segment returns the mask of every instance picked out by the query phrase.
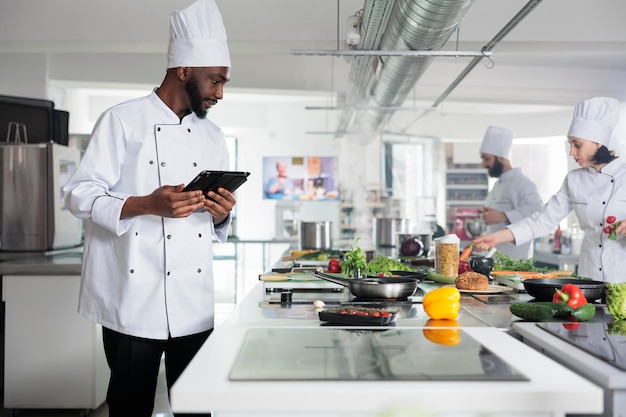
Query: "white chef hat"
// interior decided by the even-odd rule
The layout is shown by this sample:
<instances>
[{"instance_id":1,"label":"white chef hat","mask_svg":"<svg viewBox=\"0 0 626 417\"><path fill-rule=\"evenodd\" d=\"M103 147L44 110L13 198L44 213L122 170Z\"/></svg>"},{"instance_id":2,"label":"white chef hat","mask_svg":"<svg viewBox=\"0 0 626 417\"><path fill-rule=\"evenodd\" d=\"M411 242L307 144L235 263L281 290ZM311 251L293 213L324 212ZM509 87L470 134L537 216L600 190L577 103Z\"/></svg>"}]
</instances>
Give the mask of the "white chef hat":
<instances>
[{"instance_id":1,"label":"white chef hat","mask_svg":"<svg viewBox=\"0 0 626 417\"><path fill-rule=\"evenodd\" d=\"M493 126L489 126L484 135L482 144L480 149L480 153L490 154L498 157L502 157L506 159L510 159L509 156L512 145L513 133L511 130L501 127Z\"/></svg>"},{"instance_id":2,"label":"white chef hat","mask_svg":"<svg viewBox=\"0 0 626 417\"><path fill-rule=\"evenodd\" d=\"M619 100L608 97L596 97L579 102L575 107L573 119L568 132L568 137L572 136L592 141L608 147L612 132L619 121Z\"/></svg>"},{"instance_id":3,"label":"white chef hat","mask_svg":"<svg viewBox=\"0 0 626 417\"><path fill-rule=\"evenodd\" d=\"M231 64L226 33L218 7L215 0L198 0L182 11L174 11L170 17L170 39L168 51L167 68L174 68L183 66L190 67L231 67Z\"/></svg>"}]
</instances>

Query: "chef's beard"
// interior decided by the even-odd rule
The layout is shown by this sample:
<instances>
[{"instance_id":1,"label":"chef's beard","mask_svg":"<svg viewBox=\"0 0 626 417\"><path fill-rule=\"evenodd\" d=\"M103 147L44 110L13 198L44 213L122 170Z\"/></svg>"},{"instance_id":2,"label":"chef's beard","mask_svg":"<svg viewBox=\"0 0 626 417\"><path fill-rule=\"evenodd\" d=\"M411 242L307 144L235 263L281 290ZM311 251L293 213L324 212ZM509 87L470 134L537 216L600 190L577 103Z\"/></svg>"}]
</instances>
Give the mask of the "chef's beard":
<instances>
[{"instance_id":1,"label":"chef's beard","mask_svg":"<svg viewBox=\"0 0 626 417\"><path fill-rule=\"evenodd\" d=\"M185 85L185 90L188 95L190 100L191 110L195 113L197 117L202 119L206 117L207 113L207 110L203 108L203 103L204 101L199 91L197 80L193 75Z\"/></svg>"},{"instance_id":2,"label":"chef's beard","mask_svg":"<svg viewBox=\"0 0 626 417\"><path fill-rule=\"evenodd\" d=\"M502 175L503 169L503 165L496 157L493 164L493 165L488 171L488 173L491 177L498 178Z\"/></svg>"}]
</instances>

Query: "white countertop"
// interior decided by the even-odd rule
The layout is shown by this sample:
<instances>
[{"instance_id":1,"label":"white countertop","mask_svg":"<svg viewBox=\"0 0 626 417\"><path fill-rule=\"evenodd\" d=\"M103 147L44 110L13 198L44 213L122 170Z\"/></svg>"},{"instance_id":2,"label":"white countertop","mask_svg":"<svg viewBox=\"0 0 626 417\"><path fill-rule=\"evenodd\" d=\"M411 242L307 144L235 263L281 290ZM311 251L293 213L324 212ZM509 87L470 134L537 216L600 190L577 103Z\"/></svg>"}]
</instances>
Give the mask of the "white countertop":
<instances>
[{"instance_id":1,"label":"white countertop","mask_svg":"<svg viewBox=\"0 0 626 417\"><path fill-rule=\"evenodd\" d=\"M527 377L529 381L356 381L229 381L229 375L248 328L305 328L311 332L326 331L315 315L309 315L304 308L285 309L282 316L266 308L261 308L262 293L259 289L248 295L230 318L216 329L171 390L171 403L173 411L194 413L211 411L215 417L308 416L320 416L381 417L406 415L435 416L474 416L492 413L499 415L540 415L563 416L568 413L582 413L597 414L603 411L603 393L602 389L497 328L487 326L484 322L466 314L460 324L464 331ZM396 327L422 327L426 319L421 311L415 319L399 320ZM403 409L410 414L392 414L399 408Z\"/></svg>"}]
</instances>

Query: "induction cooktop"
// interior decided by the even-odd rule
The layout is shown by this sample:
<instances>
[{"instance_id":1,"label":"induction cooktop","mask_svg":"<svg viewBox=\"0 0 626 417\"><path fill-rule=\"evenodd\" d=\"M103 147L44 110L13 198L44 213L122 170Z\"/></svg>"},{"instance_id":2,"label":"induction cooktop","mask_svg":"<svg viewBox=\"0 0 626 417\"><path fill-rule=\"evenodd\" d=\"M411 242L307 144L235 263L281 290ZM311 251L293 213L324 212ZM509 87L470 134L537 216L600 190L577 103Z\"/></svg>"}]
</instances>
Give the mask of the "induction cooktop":
<instances>
[{"instance_id":1,"label":"induction cooktop","mask_svg":"<svg viewBox=\"0 0 626 417\"><path fill-rule=\"evenodd\" d=\"M554 322L537 324L538 327L548 332L598 358L622 370L626 371L626 326L624 326L618 321L609 323L595 322L576 323L577 325L572 328L571 323L558 323ZM621 327L625 327L623 331Z\"/></svg>"},{"instance_id":2,"label":"induction cooktop","mask_svg":"<svg viewBox=\"0 0 626 417\"><path fill-rule=\"evenodd\" d=\"M380 380L483 381L528 381L526 377L461 329L459 343L453 346L433 342L425 336L423 329L302 329L276 329L254 328L248 330L230 374L230 380L237 381L262 380Z\"/></svg>"}]
</instances>

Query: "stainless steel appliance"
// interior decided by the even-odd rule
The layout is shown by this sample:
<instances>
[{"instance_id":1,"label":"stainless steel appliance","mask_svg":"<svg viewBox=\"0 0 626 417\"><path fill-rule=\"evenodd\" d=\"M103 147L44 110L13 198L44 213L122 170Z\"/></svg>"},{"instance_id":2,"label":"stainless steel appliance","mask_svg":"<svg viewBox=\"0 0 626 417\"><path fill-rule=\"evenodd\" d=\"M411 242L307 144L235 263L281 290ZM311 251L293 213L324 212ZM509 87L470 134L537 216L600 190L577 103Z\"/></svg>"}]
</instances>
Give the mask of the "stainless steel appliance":
<instances>
[{"instance_id":1,"label":"stainless steel appliance","mask_svg":"<svg viewBox=\"0 0 626 417\"><path fill-rule=\"evenodd\" d=\"M407 233L409 232L409 220L401 218L375 218L374 221L374 232L373 230L375 244L379 248L394 248L397 243L397 235Z\"/></svg>"},{"instance_id":2,"label":"stainless steel appliance","mask_svg":"<svg viewBox=\"0 0 626 417\"><path fill-rule=\"evenodd\" d=\"M61 190L63 185L75 170L80 160L80 150L52 142L25 144L4 143L0 145L0 225L0 251L46 251L77 246L82 243L82 220L75 217L66 209Z\"/></svg>"},{"instance_id":3,"label":"stainless steel appliance","mask_svg":"<svg viewBox=\"0 0 626 417\"><path fill-rule=\"evenodd\" d=\"M300 222L299 233L299 244L301 249L309 249L318 250L331 249L332 245L332 238L331 234L332 226L332 222L328 221L319 221L315 222Z\"/></svg>"}]
</instances>

